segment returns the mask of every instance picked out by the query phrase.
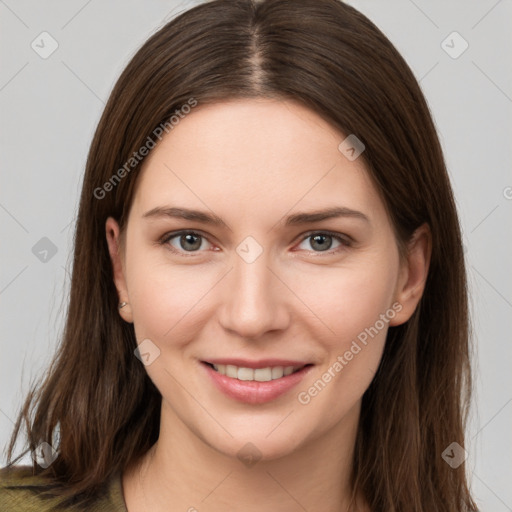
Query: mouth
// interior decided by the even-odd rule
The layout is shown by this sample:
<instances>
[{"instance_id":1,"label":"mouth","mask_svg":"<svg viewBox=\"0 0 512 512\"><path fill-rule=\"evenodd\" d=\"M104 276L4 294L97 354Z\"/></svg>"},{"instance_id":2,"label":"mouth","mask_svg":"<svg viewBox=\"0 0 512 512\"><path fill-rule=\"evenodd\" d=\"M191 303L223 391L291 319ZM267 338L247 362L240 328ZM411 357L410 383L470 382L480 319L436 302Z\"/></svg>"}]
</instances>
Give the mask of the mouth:
<instances>
[{"instance_id":1,"label":"mouth","mask_svg":"<svg viewBox=\"0 0 512 512\"><path fill-rule=\"evenodd\" d=\"M201 366L216 388L229 398L249 404L263 404L284 395L298 384L312 368L314 364L291 361L265 361L255 362L236 360L210 361L201 361Z\"/></svg>"},{"instance_id":2,"label":"mouth","mask_svg":"<svg viewBox=\"0 0 512 512\"><path fill-rule=\"evenodd\" d=\"M296 366L292 365L285 366L281 365L272 366L268 366L260 368L253 368L228 364L217 364L206 362L202 362L220 374L228 377L244 381L266 382L276 380L288 376L301 370L307 366L311 366L311 364L305 364Z\"/></svg>"}]
</instances>

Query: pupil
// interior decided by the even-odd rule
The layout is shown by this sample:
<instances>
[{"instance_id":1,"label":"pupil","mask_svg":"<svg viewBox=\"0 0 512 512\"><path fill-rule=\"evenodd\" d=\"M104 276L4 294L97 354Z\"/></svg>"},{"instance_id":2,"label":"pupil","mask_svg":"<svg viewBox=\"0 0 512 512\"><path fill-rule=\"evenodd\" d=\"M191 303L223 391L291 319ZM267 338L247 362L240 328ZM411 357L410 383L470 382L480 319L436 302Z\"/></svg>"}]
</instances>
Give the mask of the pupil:
<instances>
[{"instance_id":1,"label":"pupil","mask_svg":"<svg viewBox=\"0 0 512 512\"><path fill-rule=\"evenodd\" d=\"M182 246L184 248L186 248L186 244L192 244L192 247L189 246L188 249L193 250L199 249L201 244L201 242L198 236L191 234L186 234L181 236ZM196 238L195 243L194 242L194 238L195 240Z\"/></svg>"},{"instance_id":2,"label":"pupil","mask_svg":"<svg viewBox=\"0 0 512 512\"><path fill-rule=\"evenodd\" d=\"M313 238L312 246L320 240L320 245L321 246L317 247L320 251L324 251L329 249L331 247L332 243L332 237L328 235L315 235ZM325 243L327 239L331 239L329 241L330 243L325 244Z\"/></svg>"}]
</instances>

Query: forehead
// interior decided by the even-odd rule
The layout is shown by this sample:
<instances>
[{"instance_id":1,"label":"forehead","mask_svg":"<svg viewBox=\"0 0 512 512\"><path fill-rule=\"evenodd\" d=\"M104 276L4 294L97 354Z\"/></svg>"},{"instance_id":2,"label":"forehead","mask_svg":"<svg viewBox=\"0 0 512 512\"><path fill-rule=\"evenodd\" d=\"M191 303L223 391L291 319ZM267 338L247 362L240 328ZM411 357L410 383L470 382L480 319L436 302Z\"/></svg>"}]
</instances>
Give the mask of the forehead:
<instances>
[{"instance_id":1,"label":"forehead","mask_svg":"<svg viewBox=\"0 0 512 512\"><path fill-rule=\"evenodd\" d=\"M365 211L368 216L378 216L384 212L384 207L361 159L350 161L337 149L346 136L311 110L292 100L242 99L197 106L173 128L147 157L141 170L132 208L140 213L154 207L178 202L203 209L206 205L222 218L221 212L236 215L255 215L270 221L293 209L313 209L322 206L341 206Z\"/></svg>"}]
</instances>

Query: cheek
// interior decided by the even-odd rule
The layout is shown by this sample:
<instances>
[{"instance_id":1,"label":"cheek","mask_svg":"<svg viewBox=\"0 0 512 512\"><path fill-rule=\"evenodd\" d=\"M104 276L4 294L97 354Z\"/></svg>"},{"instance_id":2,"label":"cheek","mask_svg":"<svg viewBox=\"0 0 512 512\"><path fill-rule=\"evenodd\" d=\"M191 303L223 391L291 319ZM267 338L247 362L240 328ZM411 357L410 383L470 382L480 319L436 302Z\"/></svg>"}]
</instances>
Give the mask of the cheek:
<instances>
[{"instance_id":1,"label":"cheek","mask_svg":"<svg viewBox=\"0 0 512 512\"><path fill-rule=\"evenodd\" d=\"M324 335L324 344L328 344L331 348L342 348L360 333L373 326L380 316L390 308L393 298L398 270L391 251L390 255L375 254L370 257L360 259L357 263L344 265L334 268L321 267L308 272L296 272L287 276L287 282L294 282L293 289L296 294L308 307L314 315L306 314L304 318L311 317L310 324L316 322ZM320 332L316 329L317 337Z\"/></svg>"},{"instance_id":2,"label":"cheek","mask_svg":"<svg viewBox=\"0 0 512 512\"><path fill-rule=\"evenodd\" d=\"M127 252L128 256L126 262L127 286L133 313L133 321L138 341L147 337L159 344L170 338L177 331L176 326L191 322L201 299L211 286L207 275L203 275L198 279L198 272L193 273L188 266L173 265L170 261L166 261L164 247L147 247L147 242L133 235L131 246Z\"/></svg>"},{"instance_id":3,"label":"cheek","mask_svg":"<svg viewBox=\"0 0 512 512\"><path fill-rule=\"evenodd\" d=\"M136 330L145 331L144 337L152 337L161 342L165 342L172 338L173 344L177 344L176 334L183 331L184 326L187 325L187 339L193 334L189 329L196 324L195 320L201 312L201 302L215 283L207 274L202 275L201 279L197 279L197 275L175 267L172 269L165 265L143 266L145 270L134 277L131 283L130 296L134 313L134 323Z\"/></svg>"},{"instance_id":4,"label":"cheek","mask_svg":"<svg viewBox=\"0 0 512 512\"><path fill-rule=\"evenodd\" d=\"M362 396L370 384L378 368L385 344L389 322L395 314L392 304L396 276L394 263L390 260L385 265L367 260L364 265L352 268L340 268L324 273L323 278L313 286L310 278L296 283L303 292L304 301L329 329L321 328L322 336L316 331L316 342L321 344L325 355L319 368L301 387L297 396L298 402L303 405L314 404L312 408L317 408L321 417L331 418L334 423L347 412ZM376 257L376 261L384 261Z\"/></svg>"}]
</instances>

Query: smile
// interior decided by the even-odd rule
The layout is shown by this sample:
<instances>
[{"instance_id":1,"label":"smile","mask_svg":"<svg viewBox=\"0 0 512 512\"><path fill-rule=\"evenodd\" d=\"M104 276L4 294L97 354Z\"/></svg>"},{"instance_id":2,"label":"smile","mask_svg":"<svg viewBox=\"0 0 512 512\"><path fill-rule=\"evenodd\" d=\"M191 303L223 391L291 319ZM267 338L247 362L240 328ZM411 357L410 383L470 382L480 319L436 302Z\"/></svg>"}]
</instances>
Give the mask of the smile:
<instances>
[{"instance_id":1,"label":"smile","mask_svg":"<svg viewBox=\"0 0 512 512\"><path fill-rule=\"evenodd\" d=\"M262 404L277 399L298 385L309 371L313 368L313 364L288 361L278 364L269 361L256 363L244 362L238 364L226 364L236 362L232 360L223 363L202 361L200 365L204 370L211 383L223 394L229 398L249 404Z\"/></svg>"},{"instance_id":2,"label":"smile","mask_svg":"<svg viewBox=\"0 0 512 512\"><path fill-rule=\"evenodd\" d=\"M222 375L244 381L251 381L266 382L282 378L302 369L305 365L296 367L292 366L277 366L260 368L256 369L244 367L239 367L234 365L216 364L212 364L213 369Z\"/></svg>"}]
</instances>

